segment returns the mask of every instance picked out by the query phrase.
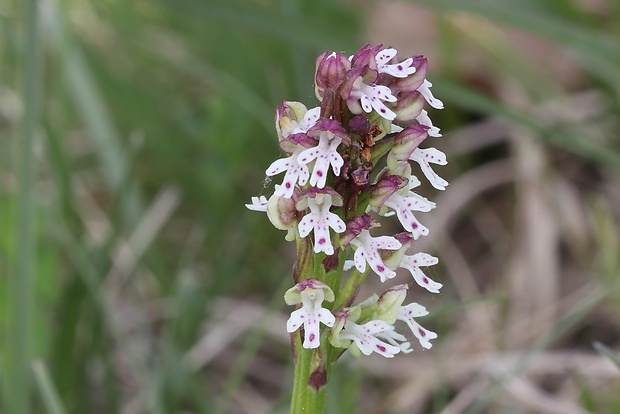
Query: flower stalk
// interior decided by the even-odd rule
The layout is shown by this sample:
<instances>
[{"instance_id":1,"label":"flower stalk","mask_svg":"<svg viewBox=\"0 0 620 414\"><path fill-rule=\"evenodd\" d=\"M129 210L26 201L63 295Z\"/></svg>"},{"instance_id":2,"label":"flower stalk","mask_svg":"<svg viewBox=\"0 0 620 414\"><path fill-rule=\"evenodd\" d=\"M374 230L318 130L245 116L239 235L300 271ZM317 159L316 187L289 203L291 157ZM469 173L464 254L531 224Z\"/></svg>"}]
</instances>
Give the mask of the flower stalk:
<instances>
[{"instance_id":1,"label":"flower stalk","mask_svg":"<svg viewBox=\"0 0 620 414\"><path fill-rule=\"evenodd\" d=\"M273 162L266 170L267 177L284 173L283 183L275 185L271 197L253 197L248 209L265 212L275 227L286 232L285 240L296 242L297 255L293 270L293 285L285 294L285 302L294 308L285 327L290 334L295 368L291 413L317 414L325 411L325 399L330 375L336 361L347 352L355 356L377 354L387 358L414 351L412 343L396 328L405 326L423 349L429 349L437 335L419 324L416 319L428 314L425 307L417 303L403 304L410 284L436 294L443 285L425 276L422 268L436 264L438 259L424 252L409 252L416 240L430 232L416 216L434 209L436 204L416 192L422 184L418 177L423 175L432 187L443 191L449 183L435 173L430 164L443 165L447 163L445 154L432 147L420 148L428 137L441 137L440 129L433 125L424 106L442 110L444 104L432 95L430 82L426 79L427 61L422 55L399 60L396 49L366 45L351 57L325 52L316 60L315 93L320 105L309 109L303 103L286 101L276 110L276 130L280 147L287 155ZM362 284L373 272L385 285L407 270L411 274L410 283L390 286L380 295L374 294L364 300L358 300ZM392 216L402 228L402 232L391 235L381 231L381 223Z\"/></svg>"}]
</instances>

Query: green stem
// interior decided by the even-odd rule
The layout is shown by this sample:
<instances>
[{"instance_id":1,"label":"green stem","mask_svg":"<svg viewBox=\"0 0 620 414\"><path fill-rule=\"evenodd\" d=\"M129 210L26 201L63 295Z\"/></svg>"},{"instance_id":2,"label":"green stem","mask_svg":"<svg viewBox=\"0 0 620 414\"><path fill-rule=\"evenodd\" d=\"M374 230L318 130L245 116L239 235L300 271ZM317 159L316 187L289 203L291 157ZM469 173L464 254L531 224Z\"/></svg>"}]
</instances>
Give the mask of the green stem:
<instances>
[{"instance_id":1,"label":"green stem","mask_svg":"<svg viewBox=\"0 0 620 414\"><path fill-rule=\"evenodd\" d=\"M330 363L328 359L330 345L326 333L322 335L320 348L314 349L306 349L302 347L302 337L301 329L293 334L293 342L295 365L293 388L290 414L324 414L327 386L327 369L326 365ZM324 274L320 260L311 251L311 245L308 238L302 239L297 235L297 244L296 278L300 281L315 277Z\"/></svg>"},{"instance_id":2,"label":"green stem","mask_svg":"<svg viewBox=\"0 0 620 414\"><path fill-rule=\"evenodd\" d=\"M361 273L355 270L353 270L349 276L344 286L341 290L332 308L336 309L346 304L351 300L352 300L357 293L359 288L364 281L366 277L366 272Z\"/></svg>"},{"instance_id":3,"label":"green stem","mask_svg":"<svg viewBox=\"0 0 620 414\"><path fill-rule=\"evenodd\" d=\"M299 330L295 334L295 344L297 359L295 367L292 400L290 414L323 414L325 411L328 377L328 373L332 370L328 366L331 362L328 357L331 347L325 334L322 338L320 347L316 349L306 349L301 346L301 334Z\"/></svg>"}]
</instances>

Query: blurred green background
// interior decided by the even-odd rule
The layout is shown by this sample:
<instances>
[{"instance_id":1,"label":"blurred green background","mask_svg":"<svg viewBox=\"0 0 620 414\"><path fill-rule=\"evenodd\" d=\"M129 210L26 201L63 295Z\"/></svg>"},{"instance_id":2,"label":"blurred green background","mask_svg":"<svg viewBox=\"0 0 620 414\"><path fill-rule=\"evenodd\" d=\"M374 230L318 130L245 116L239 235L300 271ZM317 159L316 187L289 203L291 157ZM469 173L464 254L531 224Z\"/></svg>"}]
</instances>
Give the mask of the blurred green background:
<instances>
[{"instance_id":1,"label":"blurred green background","mask_svg":"<svg viewBox=\"0 0 620 414\"><path fill-rule=\"evenodd\" d=\"M451 164L436 171L452 183L444 193L421 190L439 206L424 218L432 233L415 247L439 256L441 264L427 272L445 285L441 295L412 294L432 312L422 323L441 335L431 350L385 360L343 358L333 378L328 403L328 413L620 413L620 370L614 364L620 342L620 228L620 98L620 3L612 0L431 0L407 1L259 0L44 0L6 0L0 4L0 132L3 144L0 167L0 369L2 413L287 413L293 374L282 293L290 286L294 249L263 215L244 209L251 196L272 193L263 172L280 154L273 124L274 110L284 100L297 100L314 107L313 77L315 57L327 49L351 54L367 42L395 46L402 56L424 53L429 59L429 77L447 109L430 114L445 135L429 144L445 151Z\"/></svg>"}]
</instances>

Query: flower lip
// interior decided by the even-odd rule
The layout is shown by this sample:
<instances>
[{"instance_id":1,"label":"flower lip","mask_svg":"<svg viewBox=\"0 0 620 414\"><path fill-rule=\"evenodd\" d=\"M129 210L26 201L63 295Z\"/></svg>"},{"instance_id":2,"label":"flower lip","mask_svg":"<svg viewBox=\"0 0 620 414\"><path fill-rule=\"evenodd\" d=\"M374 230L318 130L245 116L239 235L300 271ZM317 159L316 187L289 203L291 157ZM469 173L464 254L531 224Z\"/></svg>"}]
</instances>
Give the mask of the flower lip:
<instances>
[{"instance_id":1,"label":"flower lip","mask_svg":"<svg viewBox=\"0 0 620 414\"><path fill-rule=\"evenodd\" d=\"M411 57L401 61L396 61L390 64L390 62L396 60L397 50L392 48L386 48L377 53L375 57L379 73L385 73L397 78L405 78L417 72L415 66L411 66L415 60Z\"/></svg>"},{"instance_id":2,"label":"flower lip","mask_svg":"<svg viewBox=\"0 0 620 414\"><path fill-rule=\"evenodd\" d=\"M446 165L447 162L445 154L435 148L428 148L424 149L416 148L409 158L409 159L418 163L423 173L433 187L439 190L445 190L445 187L448 186L448 182L436 174L430 166L430 163L441 165Z\"/></svg>"},{"instance_id":3,"label":"flower lip","mask_svg":"<svg viewBox=\"0 0 620 414\"><path fill-rule=\"evenodd\" d=\"M332 206L332 194L315 193L315 197L308 197L297 203L297 208L301 210L309 209L310 211L305 214L299 223L298 228L300 237L304 238L308 236L310 232L314 232L314 253L324 252L328 255L334 254L334 248L331 241L330 228L337 233L341 233L345 231L346 227L345 222L336 214L329 211ZM340 205L343 200L339 199Z\"/></svg>"},{"instance_id":4,"label":"flower lip","mask_svg":"<svg viewBox=\"0 0 620 414\"><path fill-rule=\"evenodd\" d=\"M423 348L428 349L432 347L430 340L437 338L437 334L424 328L416 322L414 318L427 315L428 313L425 307L415 303L410 303L409 305L403 306L402 305L398 313L397 319L406 323Z\"/></svg>"},{"instance_id":5,"label":"flower lip","mask_svg":"<svg viewBox=\"0 0 620 414\"><path fill-rule=\"evenodd\" d=\"M252 202L249 204L245 204L246 208L250 210L255 211L266 212L267 210L267 206L268 202L267 198L263 195L262 195L258 197L252 197L251 200Z\"/></svg>"},{"instance_id":6,"label":"flower lip","mask_svg":"<svg viewBox=\"0 0 620 414\"><path fill-rule=\"evenodd\" d=\"M286 171L284 179L281 186L276 187L274 195L288 198L292 197L297 185L304 185L308 180L310 176L307 166L297 162L297 156L302 152L303 148L297 147L293 152L291 156L285 158L281 158L273 162L266 171L266 176L274 176Z\"/></svg>"},{"instance_id":7,"label":"flower lip","mask_svg":"<svg viewBox=\"0 0 620 414\"><path fill-rule=\"evenodd\" d=\"M355 238L349 242L356 247L354 257L354 263L357 270L362 274L368 266L381 278L381 283L396 276L396 273L385 264L382 259L379 250L397 250L402 247L401 243L392 236L387 236L371 237L369 230L364 230Z\"/></svg>"},{"instance_id":8,"label":"flower lip","mask_svg":"<svg viewBox=\"0 0 620 414\"><path fill-rule=\"evenodd\" d=\"M365 68L356 68L349 71L348 76L341 89L341 97L346 100L346 103L350 111L355 114L368 113L375 111L382 117L388 120L395 120L396 114L385 105L384 102L396 102L397 98L393 94L391 89L387 86L374 83L378 77L368 75L371 71L364 72L359 70Z\"/></svg>"},{"instance_id":9,"label":"flower lip","mask_svg":"<svg viewBox=\"0 0 620 414\"><path fill-rule=\"evenodd\" d=\"M347 320L344 330L340 335L341 338L351 340L363 355L370 355L373 351L387 358L391 358L396 354L400 352L400 348L380 340L381 334L388 334L394 331L394 327L383 321L377 320L373 320L360 325Z\"/></svg>"}]
</instances>

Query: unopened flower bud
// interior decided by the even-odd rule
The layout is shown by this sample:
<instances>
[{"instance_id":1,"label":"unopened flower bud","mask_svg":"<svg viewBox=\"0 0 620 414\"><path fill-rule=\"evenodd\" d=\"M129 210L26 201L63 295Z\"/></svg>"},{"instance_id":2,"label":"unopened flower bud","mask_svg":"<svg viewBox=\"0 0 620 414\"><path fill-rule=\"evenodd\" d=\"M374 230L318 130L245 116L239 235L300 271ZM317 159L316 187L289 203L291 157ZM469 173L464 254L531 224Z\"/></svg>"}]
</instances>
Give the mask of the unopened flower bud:
<instances>
[{"instance_id":1,"label":"unopened flower bud","mask_svg":"<svg viewBox=\"0 0 620 414\"><path fill-rule=\"evenodd\" d=\"M397 103L391 108L396 114L396 120L405 123L410 123L416 121L418 116L420 115L426 102L424 97L419 91L407 91L399 94Z\"/></svg>"},{"instance_id":2,"label":"unopened flower bud","mask_svg":"<svg viewBox=\"0 0 620 414\"><path fill-rule=\"evenodd\" d=\"M324 89L336 89L341 85L345 78L346 72L350 69L351 65L347 57L341 54L325 52L317 58L316 65L315 84L315 93L318 100L322 102L323 96Z\"/></svg>"},{"instance_id":3,"label":"unopened flower bud","mask_svg":"<svg viewBox=\"0 0 620 414\"><path fill-rule=\"evenodd\" d=\"M374 316L375 318L386 322L392 326L397 320L398 313L405 298L407 293L408 285L406 284L400 284L389 289L380 296L378 300L378 305Z\"/></svg>"},{"instance_id":4,"label":"unopened flower bud","mask_svg":"<svg viewBox=\"0 0 620 414\"><path fill-rule=\"evenodd\" d=\"M428 128L421 125L413 125L402 130L397 136L387 158L387 164L388 168L393 174L406 175L405 173L410 167L408 162L412 154L418 147L428 136Z\"/></svg>"}]
</instances>

